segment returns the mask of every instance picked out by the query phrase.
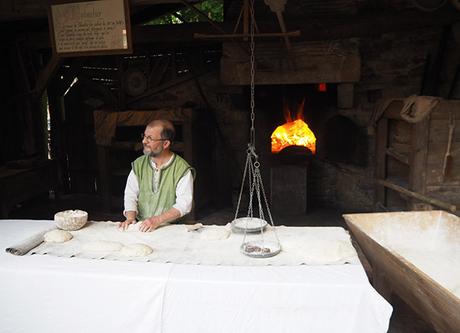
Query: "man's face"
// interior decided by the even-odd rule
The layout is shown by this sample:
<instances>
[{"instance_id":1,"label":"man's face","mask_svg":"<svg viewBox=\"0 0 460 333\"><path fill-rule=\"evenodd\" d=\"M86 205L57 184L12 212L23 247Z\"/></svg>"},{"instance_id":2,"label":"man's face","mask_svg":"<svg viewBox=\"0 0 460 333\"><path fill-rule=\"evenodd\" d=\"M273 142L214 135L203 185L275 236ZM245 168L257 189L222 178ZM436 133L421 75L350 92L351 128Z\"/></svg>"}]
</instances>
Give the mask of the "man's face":
<instances>
[{"instance_id":1,"label":"man's face","mask_svg":"<svg viewBox=\"0 0 460 333\"><path fill-rule=\"evenodd\" d=\"M163 153L165 140L161 139L161 127L146 127L142 141L143 145L143 153L152 157L156 157Z\"/></svg>"}]
</instances>

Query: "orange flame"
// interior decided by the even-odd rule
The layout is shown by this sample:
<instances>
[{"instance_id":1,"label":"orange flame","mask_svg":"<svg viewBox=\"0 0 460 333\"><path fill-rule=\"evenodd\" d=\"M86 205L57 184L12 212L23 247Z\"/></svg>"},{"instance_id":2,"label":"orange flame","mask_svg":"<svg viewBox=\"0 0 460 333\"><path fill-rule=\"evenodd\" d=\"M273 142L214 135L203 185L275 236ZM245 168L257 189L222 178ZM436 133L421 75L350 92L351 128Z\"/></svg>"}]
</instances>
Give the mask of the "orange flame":
<instances>
[{"instance_id":1,"label":"orange flame","mask_svg":"<svg viewBox=\"0 0 460 333\"><path fill-rule=\"evenodd\" d=\"M271 149L272 153L278 153L285 148L289 146L303 146L309 149L314 155L316 151L316 138L314 134L305 122L302 117L305 99L298 108L296 116L296 121L292 119L290 110L285 102L284 115L287 123L277 127L271 136Z\"/></svg>"}]
</instances>

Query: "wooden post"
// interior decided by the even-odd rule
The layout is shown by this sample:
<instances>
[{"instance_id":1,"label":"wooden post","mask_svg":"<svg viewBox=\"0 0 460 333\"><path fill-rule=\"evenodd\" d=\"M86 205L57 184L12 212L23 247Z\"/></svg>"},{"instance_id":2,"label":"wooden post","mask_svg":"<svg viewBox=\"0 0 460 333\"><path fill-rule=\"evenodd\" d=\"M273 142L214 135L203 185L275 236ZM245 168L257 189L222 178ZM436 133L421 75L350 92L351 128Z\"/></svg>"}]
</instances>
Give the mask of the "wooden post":
<instances>
[{"instance_id":1,"label":"wooden post","mask_svg":"<svg viewBox=\"0 0 460 333\"><path fill-rule=\"evenodd\" d=\"M248 35L249 33L249 0L244 0L243 9L243 33L244 35ZM246 37L243 39L246 41L249 39Z\"/></svg>"},{"instance_id":2,"label":"wooden post","mask_svg":"<svg viewBox=\"0 0 460 333\"><path fill-rule=\"evenodd\" d=\"M187 117L181 122L182 132L182 140L184 148L184 158L189 164L193 166L194 162L193 157L194 159L194 152L193 154L194 146L192 129L193 123L194 113L192 109L185 109ZM194 223L196 213L195 210L195 198L192 204L192 209L190 213L184 218L187 223Z\"/></svg>"},{"instance_id":3,"label":"wooden post","mask_svg":"<svg viewBox=\"0 0 460 333\"><path fill-rule=\"evenodd\" d=\"M377 128L377 132L375 154L375 179L386 179L386 151L388 143L388 119L382 118L378 123ZM380 205L386 206L386 188L376 183L375 186L375 197L374 202L376 207Z\"/></svg>"},{"instance_id":4,"label":"wooden post","mask_svg":"<svg viewBox=\"0 0 460 333\"><path fill-rule=\"evenodd\" d=\"M34 88L34 92L36 96L41 96L41 95L46 88L50 79L56 71L60 65L62 60L63 59L58 56L59 55L53 54L47 64L43 69L39 71L36 83Z\"/></svg>"},{"instance_id":5,"label":"wooden post","mask_svg":"<svg viewBox=\"0 0 460 333\"><path fill-rule=\"evenodd\" d=\"M422 194L426 194L426 176L429 133L429 125L430 117L428 117L412 126L411 141L411 151L409 159L409 164L410 168L409 173L409 189L415 192ZM413 210L427 209L426 204L421 204L417 199L412 199L409 205L412 211Z\"/></svg>"},{"instance_id":6,"label":"wooden post","mask_svg":"<svg viewBox=\"0 0 460 333\"><path fill-rule=\"evenodd\" d=\"M102 197L105 210L110 211L111 207L111 187L109 155L109 148L104 146L97 145L97 152L99 175L99 182L98 191Z\"/></svg>"},{"instance_id":7,"label":"wooden post","mask_svg":"<svg viewBox=\"0 0 460 333\"><path fill-rule=\"evenodd\" d=\"M125 79L124 74L125 74L124 70L123 61L123 57L119 56L117 56L118 77L119 81L118 103L118 110L122 110L126 109L125 80L124 82Z\"/></svg>"},{"instance_id":8,"label":"wooden post","mask_svg":"<svg viewBox=\"0 0 460 333\"><path fill-rule=\"evenodd\" d=\"M348 109L353 108L354 100L354 84L352 83L339 83L337 86L337 107L343 109Z\"/></svg>"}]
</instances>

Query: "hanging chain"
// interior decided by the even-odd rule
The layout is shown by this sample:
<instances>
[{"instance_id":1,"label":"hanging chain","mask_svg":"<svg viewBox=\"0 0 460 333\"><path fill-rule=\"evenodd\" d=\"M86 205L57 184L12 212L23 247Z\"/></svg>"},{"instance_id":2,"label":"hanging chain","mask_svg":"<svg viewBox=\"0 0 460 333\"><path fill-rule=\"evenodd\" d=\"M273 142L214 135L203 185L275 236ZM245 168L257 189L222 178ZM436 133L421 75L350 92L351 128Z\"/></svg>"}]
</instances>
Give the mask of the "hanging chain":
<instances>
[{"instance_id":1,"label":"hanging chain","mask_svg":"<svg viewBox=\"0 0 460 333\"><path fill-rule=\"evenodd\" d=\"M242 179L240 190L236 208L235 215L234 219L236 220L238 217L242 196L245 183L246 176L248 169L250 155L248 153L246 160L245 166Z\"/></svg>"},{"instance_id":2,"label":"hanging chain","mask_svg":"<svg viewBox=\"0 0 460 333\"><path fill-rule=\"evenodd\" d=\"M251 116L250 114L251 120L250 139L250 143L255 149L255 46L254 35L255 23L254 4L254 0L250 0L250 14L251 18L250 31L250 104Z\"/></svg>"},{"instance_id":3,"label":"hanging chain","mask_svg":"<svg viewBox=\"0 0 460 333\"><path fill-rule=\"evenodd\" d=\"M254 217L254 210L258 210L258 215L260 219L265 221L265 216L264 204L269 219L268 223L274 232L279 249L274 255L281 251L281 247L270 210L264 188L260 168L261 166L256 153L255 144L256 137L255 128L255 43L254 38L256 26L254 8L254 0L250 0L250 15L251 19L250 30L250 117L251 121L250 134L250 139L248 144L246 162L244 169L242 181L235 214L235 220L237 219L241 203L246 176L248 177L248 184L249 198L247 215L248 221ZM265 248L264 226L261 226L260 232L261 246ZM246 222L246 228L244 228L244 234L242 246L249 246L246 242L246 238L248 230L247 226L248 222Z\"/></svg>"}]
</instances>

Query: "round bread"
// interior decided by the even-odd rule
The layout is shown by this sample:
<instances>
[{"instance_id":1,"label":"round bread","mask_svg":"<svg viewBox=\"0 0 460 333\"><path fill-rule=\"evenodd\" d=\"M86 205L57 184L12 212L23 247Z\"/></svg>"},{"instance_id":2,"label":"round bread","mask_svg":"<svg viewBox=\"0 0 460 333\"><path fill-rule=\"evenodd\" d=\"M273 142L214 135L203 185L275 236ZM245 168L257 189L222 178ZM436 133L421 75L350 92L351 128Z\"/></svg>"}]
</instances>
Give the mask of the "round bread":
<instances>
[{"instance_id":1,"label":"round bread","mask_svg":"<svg viewBox=\"0 0 460 333\"><path fill-rule=\"evenodd\" d=\"M67 231L59 230L55 229L45 233L44 237L44 241L47 242L62 243L68 241L73 238L72 234Z\"/></svg>"},{"instance_id":2,"label":"round bread","mask_svg":"<svg viewBox=\"0 0 460 333\"><path fill-rule=\"evenodd\" d=\"M62 211L55 214L54 218L56 225L59 229L70 231L74 231L82 228L87 222L88 217L88 213L84 211L80 210L65 210L67 211Z\"/></svg>"},{"instance_id":3,"label":"round bread","mask_svg":"<svg viewBox=\"0 0 460 333\"><path fill-rule=\"evenodd\" d=\"M212 241L223 240L227 239L230 235L230 230L226 228L222 227L208 226L210 227L206 227L201 231L200 235L200 239L208 241Z\"/></svg>"}]
</instances>

